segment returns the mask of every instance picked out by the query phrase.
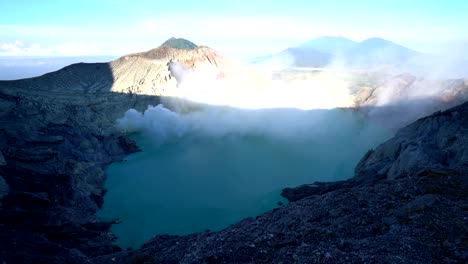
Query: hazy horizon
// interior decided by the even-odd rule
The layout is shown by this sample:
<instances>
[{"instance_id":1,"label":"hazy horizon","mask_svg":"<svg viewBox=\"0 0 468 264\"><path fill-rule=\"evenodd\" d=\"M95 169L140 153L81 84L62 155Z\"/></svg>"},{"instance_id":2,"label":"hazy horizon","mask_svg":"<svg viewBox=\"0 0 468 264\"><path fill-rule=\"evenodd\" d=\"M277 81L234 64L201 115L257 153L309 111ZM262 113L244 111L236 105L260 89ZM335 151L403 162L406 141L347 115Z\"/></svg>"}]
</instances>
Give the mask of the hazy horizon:
<instances>
[{"instance_id":1,"label":"hazy horizon","mask_svg":"<svg viewBox=\"0 0 468 264\"><path fill-rule=\"evenodd\" d=\"M89 63L109 62L113 60L128 54L108 55L96 55L98 54L83 55L0 55L0 80L11 80L35 77L51 72L59 70L69 65L82 62ZM390 39L384 39L386 40L418 52L422 54L433 56L430 61L434 62L442 60L445 64L449 63L457 67L457 60L459 65L465 65L468 61L468 55L458 54L458 57L445 56L437 53L426 53L419 50L412 49ZM250 56L236 56L238 57L220 52L231 60L233 60L245 65L257 62L260 57L262 62L271 55L279 55L290 47L282 47L279 51L266 54L262 53L250 54ZM342 36L323 35L300 43L294 46L298 47L302 45L321 38L345 38L358 43L362 42ZM287 67L289 64L281 59L282 68ZM207 44L203 44L195 43L201 46L211 46ZM382 38L378 36L374 36L363 41L373 38ZM426 61L422 60L423 64L429 62L426 57ZM150 49L160 47L161 43ZM139 50L140 53L148 50ZM333 63L327 66L333 67ZM414 64L410 67L414 68Z\"/></svg>"},{"instance_id":2,"label":"hazy horizon","mask_svg":"<svg viewBox=\"0 0 468 264\"><path fill-rule=\"evenodd\" d=\"M358 41L373 37L381 37L415 50L428 53L467 53L464 48L468 42L468 35L464 26L468 23L468 19L465 15L468 5L459 1L367 1L310 1L296 0L271 3L267 1L220 1L180 1L176 3L155 1L112 1L106 0L97 2L89 0L60 2L49 0L42 1L21 0L2 3L3 14L0 18L0 56L60 56L121 55L154 48L170 37L182 37L190 40L199 45L207 45L230 57L253 57L278 52L285 48L297 45L320 36L342 36Z\"/></svg>"}]
</instances>

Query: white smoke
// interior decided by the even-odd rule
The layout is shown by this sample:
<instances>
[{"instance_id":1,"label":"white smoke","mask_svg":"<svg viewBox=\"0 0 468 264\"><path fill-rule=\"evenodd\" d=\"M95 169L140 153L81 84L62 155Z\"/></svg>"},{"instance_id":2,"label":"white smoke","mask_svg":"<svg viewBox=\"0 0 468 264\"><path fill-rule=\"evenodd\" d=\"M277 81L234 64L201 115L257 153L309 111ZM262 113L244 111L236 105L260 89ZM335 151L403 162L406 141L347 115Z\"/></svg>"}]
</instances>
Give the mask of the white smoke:
<instances>
[{"instance_id":1,"label":"white smoke","mask_svg":"<svg viewBox=\"0 0 468 264\"><path fill-rule=\"evenodd\" d=\"M228 77L218 78L219 72L212 68L188 70L173 61L170 67L171 73L179 81L176 96L187 100L211 105L228 106L246 109L285 108L294 108L306 110L313 109L331 109L337 107L348 107L353 105L350 95L348 84L345 80L336 77L334 73L326 72L314 74L312 78L287 79L276 79L272 77L273 73L289 68L291 62L289 57L280 57L247 69L239 69Z\"/></svg>"},{"instance_id":2,"label":"white smoke","mask_svg":"<svg viewBox=\"0 0 468 264\"><path fill-rule=\"evenodd\" d=\"M375 125L365 123L359 113L346 110L313 110L307 111L295 109L268 109L252 110L227 107L208 106L196 111L181 114L172 111L162 105L156 106L150 106L142 113L132 109L128 110L123 117L117 120L117 126L120 130L128 132L141 132L154 139L156 143L167 143L188 136L194 135L212 138L219 138L229 136L259 136L281 141L298 142L312 140L333 142L334 138L346 138L355 133L362 133L362 138L373 138L369 128Z\"/></svg>"},{"instance_id":3,"label":"white smoke","mask_svg":"<svg viewBox=\"0 0 468 264\"><path fill-rule=\"evenodd\" d=\"M335 116L326 111L299 111L304 110L331 109L341 107L354 107L356 102L355 79L360 77L366 79L357 86L358 92L370 88L374 89L371 94L359 96L372 98L365 104L374 108L364 113L373 120L377 120L394 129L406 124L420 117L438 110L435 99L448 92L450 82L419 77L412 74L400 74L405 68L397 69L393 68L365 69L347 68L341 57L332 62L329 67L320 71L307 69L303 70L291 68L293 62L291 57L285 55L257 64L248 70L242 69L221 78L219 68L199 65L194 69L187 69L176 62L169 62L169 69L178 82L177 97L209 105L195 111L185 111L179 100L174 101L163 98L164 105L150 106L143 114L131 109L118 121L119 128L130 132L141 131L151 134L161 143L193 134L211 137L222 137L230 134L267 136L286 140L310 138L321 131L329 131L327 127L336 125L346 129L354 123L356 118L343 119L347 115ZM434 66L434 72L439 68Z\"/></svg>"},{"instance_id":4,"label":"white smoke","mask_svg":"<svg viewBox=\"0 0 468 264\"><path fill-rule=\"evenodd\" d=\"M294 58L286 53L281 54L251 65L248 69L238 69L230 76L219 78L219 69L213 68L187 70L175 63L171 69L171 73L178 81L178 87L176 96L192 101L214 105L229 106L246 109L283 108L294 108L306 110L315 109L330 109L338 107L348 107L361 106L360 99L365 99L366 95L356 93L356 89L362 90L369 89L374 89L365 105L378 107L392 105L413 100L437 100L444 96L450 95L453 88L449 82L443 82L452 76L446 75L447 69L455 65L453 61L448 60L441 60L433 56L419 55L408 61L401 61L399 66L382 64L385 58L389 58L393 51L383 49L375 56L366 58L366 68L360 68L355 65L349 65L342 56L338 56L324 69L294 68ZM369 76L374 79L373 83L356 85L352 80ZM462 66L457 76L468 76L468 71L464 75ZM368 65L381 65L372 67ZM398 57L393 60L398 61Z\"/></svg>"}]
</instances>

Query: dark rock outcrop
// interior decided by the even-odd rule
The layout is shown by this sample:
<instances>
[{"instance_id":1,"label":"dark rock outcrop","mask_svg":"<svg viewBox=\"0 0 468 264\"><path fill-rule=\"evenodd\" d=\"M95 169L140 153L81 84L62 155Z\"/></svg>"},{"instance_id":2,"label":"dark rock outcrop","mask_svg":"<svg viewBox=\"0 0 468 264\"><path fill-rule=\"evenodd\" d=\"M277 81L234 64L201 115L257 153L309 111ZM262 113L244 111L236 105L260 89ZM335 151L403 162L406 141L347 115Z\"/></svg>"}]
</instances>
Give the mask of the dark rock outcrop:
<instances>
[{"instance_id":1,"label":"dark rock outcrop","mask_svg":"<svg viewBox=\"0 0 468 264\"><path fill-rule=\"evenodd\" d=\"M44 85L37 85L35 91L16 82L0 82L0 150L2 154L0 164L0 263L85 263L89 257L112 252L119 249L112 245L114 237L109 231L110 223L99 223L95 215L103 202L104 166L138 150L134 142L119 134L113 126L115 119L129 109L135 107L143 110L149 104L157 104L160 99L156 97L102 92L89 94L85 92L77 93L78 87L56 93L48 91L49 87ZM29 80L28 83L41 82L39 78Z\"/></svg>"},{"instance_id":2,"label":"dark rock outcrop","mask_svg":"<svg viewBox=\"0 0 468 264\"><path fill-rule=\"evenodd\" d=\"M468 103L459 106L443 112L438 112L427 118L423 118L404 128L399 131L396 136L376 149L368 153L360 162L356 168L356 178L367 178L373 175L385 175L390 179L407 175L414 175L429 170L436 174L451 174L456 173L462 175L468 175L468 149L464 146L468 146Z\"/></svg>"},{"instance_id":3,"label":"dark rock outcrop","mask_svg":"<svg viewBox=\"0 0 468 264\"><path fill-rule=\"evenodd\" d=\"M9 193L9 186L6 182L2 176L0 176L0 199L1 199Z\"/></svg>"}]
</instances>

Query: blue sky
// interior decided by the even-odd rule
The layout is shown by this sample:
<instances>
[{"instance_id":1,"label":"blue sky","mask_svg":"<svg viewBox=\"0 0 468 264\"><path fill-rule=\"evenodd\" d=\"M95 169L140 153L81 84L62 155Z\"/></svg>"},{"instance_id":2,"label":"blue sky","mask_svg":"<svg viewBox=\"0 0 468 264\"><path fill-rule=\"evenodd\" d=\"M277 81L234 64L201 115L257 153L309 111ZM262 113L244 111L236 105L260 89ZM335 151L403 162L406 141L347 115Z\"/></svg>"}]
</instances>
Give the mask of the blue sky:
<instances>
[{"instance_id":1,"label":"blue sky","mask_svg":"<svg viewBox=\"0 0 468 264\"><path fill-rule=\"evenodd\" d=\"M170 36L184 37L196 43L212 47L230 56L252 56L272 53L323 35L340 35L356 40L362 40L369 37L382 37L421 51L436 52L444 48L452 51L465 49L468 39L468 1L454 0L437 1L433 0L393 1L388 0L372 1L315 1L311 0L267 1L262 0L238 1L231 0L203 1L169 0L165 1L93 0L66 1L52 0L0 0L0 55L23 56L119 55L155 48Z\"/></svg>"}]
</instances>

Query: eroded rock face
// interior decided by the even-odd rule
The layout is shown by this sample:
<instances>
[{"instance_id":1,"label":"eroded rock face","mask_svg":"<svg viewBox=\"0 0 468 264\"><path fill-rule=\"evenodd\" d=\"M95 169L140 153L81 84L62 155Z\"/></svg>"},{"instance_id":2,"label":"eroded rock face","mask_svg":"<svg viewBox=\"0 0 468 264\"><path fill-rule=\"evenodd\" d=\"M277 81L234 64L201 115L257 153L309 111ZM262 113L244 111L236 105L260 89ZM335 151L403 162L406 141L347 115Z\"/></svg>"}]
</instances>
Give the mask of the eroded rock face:
<instances>
[{"instance_id":1,"label":"eroded rock face","mask_svg":"<svg viewBox=\"0 0 468 264\"><path fill-rule=\"evenodd\" d=\"M468 142L468 103L462 105L443 112L436 113L428 117L420 119L399 131L396 136L369 153L361 160L356 168L356 177L359 178L371 177L375 175L384 175L390 179L406 175L414 175L424 170L440 171L442 173L450 172L460 174L468 174L468 151L466 147Z\"/></svg>"},{"instance_id":2,"label":"eroded rock face","mask_svg":"<svg viewBox=\"0 0 468 264\"><path fill-rule=\"evenodd\" d=\"M108 231L111 223L99 223L94 215L103 203L104 166L138 150L135 143L120 134L113 126L115 119L129 109L136 107L142 110L149 104L157 104L160 100L155 97L108 93L77 93L75 89L71 91L48 92L46 87L36 86L36 90L21 86L16 82L0 82L0 150L4 159L0 168L0 262L11 263L84 263L89 256L112 252L117 249L112 245L113 235Z\"/></svg>"},{"instance_id":3,"label":"eroded rock face","mask_svg":"<svg viewBox=\"0 0 468 264\"><path fill-rule=\"evenodd\" d=\"M127 55L114 61L109 64L115 79L110 90L117 92L170 96L177 94L177 87L181 82L183 77L189 73L199 73L203 74L210 73L214 79L219 78L223 78L238 74L246 71L225 58L217 52L207 47L203 46L188 50L182 49L177 49L167 46L164 46L145 52Z\"/></svg>"},{"instance_id":4,"label":"eroded rock face","mask_svg":"<svg viewBox=\"0 0 468 264\"><path fill-rule=\"evenodd\" d=\"M0 177L0 198L1 200L4 196L8 195L9 191L9 186L6 182L4 178L1 175Z\"/></svg>"},{"instance_id":5,"label":"eroded rock face","mask_svg":"<svg viewBox=\"0 0 468 264\"><path fill-rule=\"evenodd\" d=\"M6 165L6 162L2 153L1 151L0 153L0 166Z\"/></svg>"}]
</instances>

